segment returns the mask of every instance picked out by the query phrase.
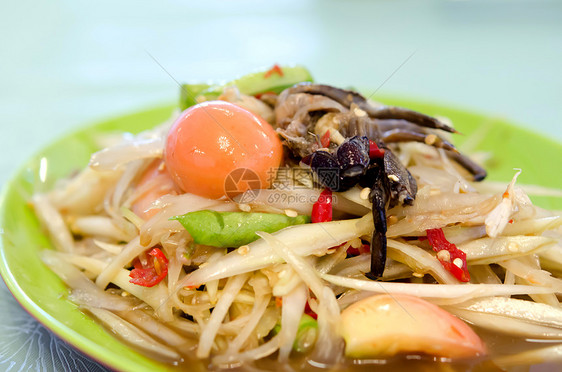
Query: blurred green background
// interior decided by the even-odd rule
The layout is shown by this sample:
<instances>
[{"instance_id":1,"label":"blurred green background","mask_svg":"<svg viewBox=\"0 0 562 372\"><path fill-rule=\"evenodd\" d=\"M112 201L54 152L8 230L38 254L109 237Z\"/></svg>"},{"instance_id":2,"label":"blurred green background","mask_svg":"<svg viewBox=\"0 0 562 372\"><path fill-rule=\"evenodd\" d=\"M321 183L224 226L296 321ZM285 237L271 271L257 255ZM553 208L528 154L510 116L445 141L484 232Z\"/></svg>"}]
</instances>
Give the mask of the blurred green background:
<instances>
[{"instance_id":1,"label":"blurred green background","mask_svg":"<svg viewBox=\"0 0 562 372\"><path fill-rule=\"evenodd\" d=\"M541 0L395 1L214 1L196 2L174 1L56 1L2 0L0 15L0 187L31 154L68 131L104 118L175 101L179 92L175 80L189 82L226 79L277 63L298 63L309 67L317 81L366 88L378 93L396 95L480 111L496 117L506 117L562 143L562 73L562 2ZM52 345L57 344L49 333L23 312L2 286L0 328L7 337L0 337L0 367L47 370L73 369L66 364L72 349ZM73 356L90 370L103 368ZM560 172L559 159L553 159L553 172ZM149 53L172 75L173 79L150 57ZM40 360L36 366L28 365L32 360ZM6 333L17 326L18 332Z\"/></svg>"},{"instance_id":2,"label":"blurred green background","mask_svg":"<svg viewBox=\"0 0 562 372\"><path fill-rule=\"evenodd\" d=\"M149 1L3 1L0 18L1 58L0 110L1 130L0 185L34 151L69 130L94 120L176 99L178 86L146 53L152 54L176 80L192 82L211 79L227 79L275 63L300 63L309 67L318 81L376 89L385 82L379 92L396 94L478 110L509 118L562 140L562 105L558 104L562 91L562 21L562 2L537 0L409 1L210 1L200 2L164 1L156 3ZM393 74L410 56L409 60Z\"/></svg>"}]
</instances>

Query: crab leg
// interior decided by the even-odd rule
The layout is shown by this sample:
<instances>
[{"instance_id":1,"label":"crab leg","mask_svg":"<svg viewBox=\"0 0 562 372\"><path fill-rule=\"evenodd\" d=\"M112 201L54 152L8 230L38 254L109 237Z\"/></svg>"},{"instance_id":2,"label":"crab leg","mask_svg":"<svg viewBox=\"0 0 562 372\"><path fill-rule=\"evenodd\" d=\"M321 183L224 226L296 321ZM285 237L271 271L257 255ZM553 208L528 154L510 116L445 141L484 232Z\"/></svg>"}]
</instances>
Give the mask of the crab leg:
<instances>
[{"instance_id":1,"label":"crab leg","mask_svg":"<svg viewBox=\"0 0 562 372\"><path fill-rule=\"evenodd\" d=\"M342 89L327 85L320 84L302 83L290 88L290 94L299 93L306 93L314 95L323 95L339 103L343 106L349 108L353 103L363 109L363 106L369 105L365 98L360 94L356 92Z\"/></svg>"},{"instance_id":2,"label":"crab leg","mask_svg":"<svg viewBox=\"0 0 562 372\"><path fill-rule=\"evenodd\" d=\"M437 119L427 115L411 110L399 107L388 106L374 107L369 105L369 109L365 110L369 115L371 117L377 119L402 119L420 126L430 128L438 129L453 133L458 133L455 129L443 123Z\"/></svg>"},{"instance_id":3,"label":"crab leg","mask_svg":"<svg viewBox=\"0 0 562 372\"><path fill-rule=\"evenodd\" d=\"M385 268L387 248L387 241L386 234L387 230L386 219L386 210L389 200L389 195L387 188L385 177L385 173L383 169L382 158L376 165L369 169L369 173L368 177L373 180L371 187L370 197L372 204L372 211L374 228L371 240L371 265L370 272L365 275L370 279L376 280L382 276Z\"/></svg>"},{"instance_id":4,"label":"crab leg","mask_svg":"<svg viewBox=\"0 0 562 372\"><path fill-rule=\"evenodd\" d=\"M461 153L457 152L446 151L447 156L452 159L459 163L459 164L473 175L473 180L478 182L483 180L487 175L486 170L479 165L468 157Z\"/></svg>"},{"instance_id":5,"label":"crab leg","mask_svg":"<svg viewBox=\"0 0 562 372\"><path fill-rule=\"evenodd\" d=\"M418 125L407 121L402 119L372 119L373 124L372 125L377 127L381 132L385 132L394 129L401 129L409 131L413 131L423 133L425 133L424 129Z\"/></svg>"},{"instance_id":6,"label":"crab leg","mask_svg":"<svg viewBox=\"0 0 562 372\"><path fill-rule=\"evenodd\" d=\"M449 142L438 136L434 134L430 134L402 129L398 128L382 132L382 138L385 143L414 141L424 143L433 146L437 148L441 148L455 152L459 151Z\"/></svg>"},{"instance_id":7,"label":"crab leg","mask_svg":"<svg viewBox=\"0 0 562 372\"><path fill-rule=\"evenodd\" d=\"M480 181L484 179L487 174L485 170L465 155L460 154L456 148L450 143L438 135L434 134L434 137L429 137L433 134L424 131L423 128L402 119L366 119L368 120L350 121L342 124L341 131L343 135L357 135L366 136L371 140L381 139L385 143L409 141L418 141L435 147L445 149L447 156L458 163L473 175L473 181Z\"/></svg>"},{"instance_id":8,"label":"crab leg","mask_svg":"<svg viewBox=\"0 0 562 372\"><path fill-rule=\"evenodd\" d=\"M473 175L473 180L478 182L483 180L487 175L486 170L469 158L458 151L452 144L438 136L431 139L431 143L428 143L428 135L416 132L403 131L398 129L382 132L382 138L386 143L412 141L422 142L432 146L446 150L446 155L450 158L455 161Z\"/></svg>"},{"instance_id":9,"label":"crab leg","mask_svg":"<svg viewBox=\"0 0 562 372\"><path fill-rule=\"evenodd\" d=\"M350 107L352 103L357 105L360 109L364 111L371 117L377 119L403 119L412 123L425 127L439 129L453 133L458 133L455 129L430 116L411 110L403 108L390 106L384 106L376 107L371 104L360 94L356 92L341 89L326 85L316 84L305 84L296 85L292 89L292 93L301 92L326 96L346 107Z\"/></svg>"}]
</instances>

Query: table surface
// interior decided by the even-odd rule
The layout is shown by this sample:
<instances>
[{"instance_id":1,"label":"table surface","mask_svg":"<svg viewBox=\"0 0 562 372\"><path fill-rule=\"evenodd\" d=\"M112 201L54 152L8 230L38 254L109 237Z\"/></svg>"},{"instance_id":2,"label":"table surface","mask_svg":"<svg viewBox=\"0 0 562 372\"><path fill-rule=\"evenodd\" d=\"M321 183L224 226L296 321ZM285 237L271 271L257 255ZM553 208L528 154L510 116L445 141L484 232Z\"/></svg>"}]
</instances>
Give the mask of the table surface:
<instances>
[{"instance_id":1,"label":"table surface","mask_svg":"<svg viewBox=\"0 0 562 372\"><path fill-rule=\"evenodd\" d=\"M194 82L230 78L276 63L298 63L309 67L317 81L343 86L370 87L376 99L379 92L462 107L508 118L562 142L562 106L559 102L562 91L562 25L559 21L562 5L559 1L357 1L299 1L267 2L249 1L227 2L210 1L185 4L179 1L149 2L104 0L93 3L69 1L23 0L3 3L0 19L1 50L0 67L0 149L0 185L6 183L24 161L40 148L67 132L101 119L176 100L178 89L176 81ZM0 284L0 370L106 370L58 339L23 311L4 286Z\"/></svg>"}]
</instances>

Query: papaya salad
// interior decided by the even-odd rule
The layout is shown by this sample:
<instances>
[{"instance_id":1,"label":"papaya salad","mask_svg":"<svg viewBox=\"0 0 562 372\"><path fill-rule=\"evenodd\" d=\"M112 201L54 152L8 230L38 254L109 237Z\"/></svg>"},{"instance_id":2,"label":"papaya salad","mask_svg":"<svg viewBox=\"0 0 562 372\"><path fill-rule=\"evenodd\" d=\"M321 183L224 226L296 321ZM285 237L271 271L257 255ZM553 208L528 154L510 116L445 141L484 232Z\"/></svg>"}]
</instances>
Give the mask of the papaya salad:
<instances>
[{"instance_id":1,"label":"papaya salad","mask_svg":"<svg viewBox=\"0 0 562 372\"><path fill-rule=\"evenodd\" d=\"M536 207L516 180L522 170L514 170L511 183L485 182L486 169L451 144L457 132L449 120L375 102L355 91L316 83L304 67L277 67L219 85L187 84L181 88L180 107L168 121L138 134L126 133L103 138L103 148L92 155L88 166L59 181L51 191L35 194L30 202L55 248L42 251L42 260L69 286L68 298L127 343L157 359L175 365L199 363L206 368L314 368L347 369L383 365L392 368L430 362L455 370L508 369L519 364L562 363L562 311L558 297L562 292L562 214ZM509 351L497 346L508 339Z\"/></svg>"}]
</instances>

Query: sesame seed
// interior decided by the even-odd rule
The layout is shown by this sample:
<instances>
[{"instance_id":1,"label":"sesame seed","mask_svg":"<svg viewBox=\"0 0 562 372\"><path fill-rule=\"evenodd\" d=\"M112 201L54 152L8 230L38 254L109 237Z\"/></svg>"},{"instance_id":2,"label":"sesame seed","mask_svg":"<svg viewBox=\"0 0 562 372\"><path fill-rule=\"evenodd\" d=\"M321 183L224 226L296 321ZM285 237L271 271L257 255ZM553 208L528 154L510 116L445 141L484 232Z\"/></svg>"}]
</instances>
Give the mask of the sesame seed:
<instances>
[{"instance_id":1,"label":"sesame seed","mask_svg":"<svg viewBox=\"0 0 562 372\"><path fill-rule=\"evenodd\" d=\"M249 253L250 247L247 245L243 245L238 248L237 251L240 255L245 255Z\"/></svg>"},{"instance_id":2,"label":"sesame seed","mask_svg":"<svg viewBox=\"0 0 562 372\"><path fill-rule=\"evenodd\" d=\"M398 217L394 215L387 217L387 225L392 225L397 223L398 221Z\"/></svg>"},{"instance_id":3,"label":"sesame seed","mask_svg":"<svg viewBox=\"0 0 562 372\"><path fill-rule=\"evenodd\" d=\"M441 194L441 190L439 188L435 187L431 187L430 190L430 194L431 196L435 196Z\"/></svg>"},{"instance_id":4,"label":"sesame seed","mask_svg":"<svg viewBox=\"0 0 562 372\"><path fill-rule=\"evenodd\" d=\"M424 274L422 273L413 272L412 275L415 277L419 278L423 278L424 276Z\"/></svg>"},{"instance_id":5,"label":"sesame seed","mask_svg":"<svg viewBox=\"0 0 562 372\"><path fill-rule=\"evenodd\" d=\"M288 217L296 217L298 216L298 212L292 209L285 209L284 212Z\"/></svg>"},{"instance_id":6,"label":"sesame seed","mask_svg":"<svg viewBox=\"0 0 562 372\"><path fill-rule=\"evenodd\" d=\"M519 246L518 244L514 242L510 242L508 245L508 250L511 252L518 252L519 250Z\"/></svg>"},{"instance_id":7,"label":"sesame seed","mask_svg":"<svg viewBox=\"0 0 562 372\"><path fill-rule=\"evenodd\" d=\"M247 204L239 204L238 206L240 210L245 212L249 212L251 211L251 207Z\"/></svg>"},{"instance_id":8,"label":"sesame seed","mask_svg":"<svg viewBox=\"0 0 562 372\"><path fill-rule=\"evenodd\" d=\"M362 189L359 196L360 196L360 199L364 200L368 200L371 189L368 187L366 187Z\"/></svg>"},{"instance_id":9,"label":"sesame seed","mask_svg":"<svg viewBox=\"0 0 562 372\"><path fill-rule=\"evenodd\" d=\"M456 258L453 260L453 264L459 268L462 268L463 267L463 263L462 259L458 258Z\"/></svg>"},{"instance_id":10,"label":"sesame seed","mask_svg":"<svg viewBox=\"0 0 562 372\"><path fill-rule=\"evenodd\" d=\"M399 182L399 178L395 175L391 175L393 174L389 175L388 174L388 178L393 181L395 182Z\"/></svg>"},{"instance_id":11,"label":"sesame seed","mask_svg":"<svg viewBox=\"0 0 562 372\"><path fill-rule=\"evenodd\" d=\"M355 108L354 110L354 114L358 117L363 117L367 116L367 113L363 110L359 108Z\"/></svg>"},{"instance_id":12,"label":"sesame seed","mask_svg":"<svg viewBox=\"0 0 562 372\"><path fill-rule=\"evenodd\" d=\"M449 252L446 250L442 250L437 253L438 260L439 259L442 261L450 262L451 257L450 256L450 252Z\"/></svg>"},{"instance_id":13,"label":"sesame seed","mask_svg":"<svg viewBox=\"0 0 562 372\"><path fill-rule=\"evenodd\" d=\"M434 134L430 134L426 136L424 140L425 144L429 145L433 145L437 140L437 136Z\"/></svg>"}]
</instances>

